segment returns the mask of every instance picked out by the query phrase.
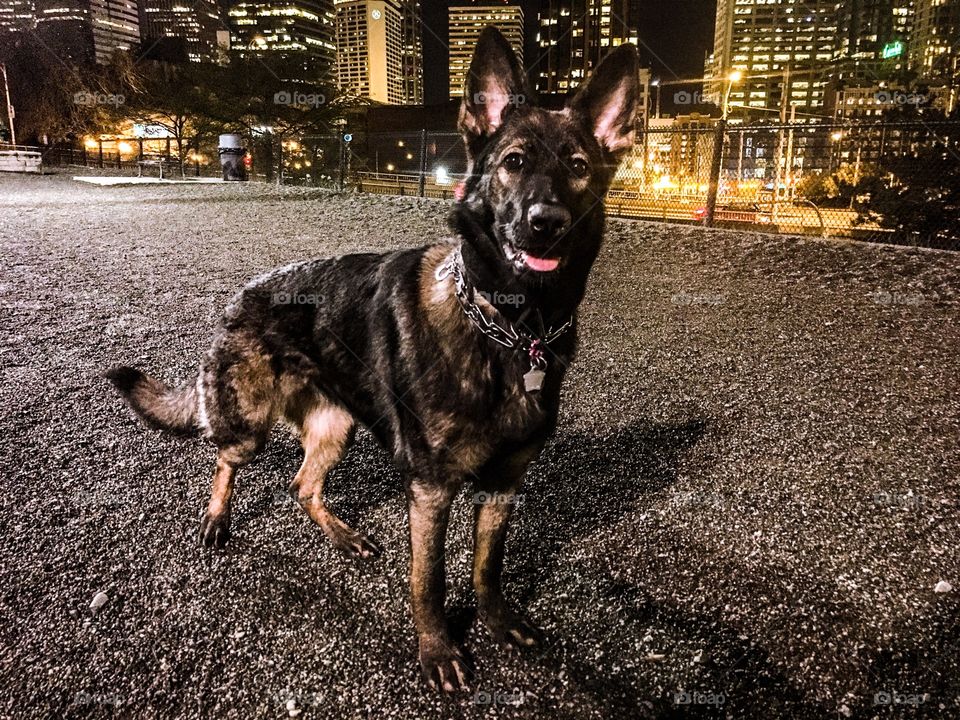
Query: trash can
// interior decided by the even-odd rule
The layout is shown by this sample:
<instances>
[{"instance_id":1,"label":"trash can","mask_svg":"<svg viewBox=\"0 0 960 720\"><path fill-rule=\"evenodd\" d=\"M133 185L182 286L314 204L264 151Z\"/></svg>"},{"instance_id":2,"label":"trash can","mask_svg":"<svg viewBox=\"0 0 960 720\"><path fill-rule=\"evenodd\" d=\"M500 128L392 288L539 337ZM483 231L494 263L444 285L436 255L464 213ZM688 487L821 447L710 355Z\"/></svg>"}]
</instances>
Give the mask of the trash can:
<instances>
[{"instance_id":1,"label":"trash can","mask_svg":"<svg viewBox=\"0 0 960 720\"><path fill-rule=\"evenodd\" d=\"M219 142L218 153L220 158L222 170L222 177L224 181L244 181L248 180L246 166L244 161L247 151L241 146L242 140L240 134L224 134L219 136Z\"/></svg>"}]
</instances>

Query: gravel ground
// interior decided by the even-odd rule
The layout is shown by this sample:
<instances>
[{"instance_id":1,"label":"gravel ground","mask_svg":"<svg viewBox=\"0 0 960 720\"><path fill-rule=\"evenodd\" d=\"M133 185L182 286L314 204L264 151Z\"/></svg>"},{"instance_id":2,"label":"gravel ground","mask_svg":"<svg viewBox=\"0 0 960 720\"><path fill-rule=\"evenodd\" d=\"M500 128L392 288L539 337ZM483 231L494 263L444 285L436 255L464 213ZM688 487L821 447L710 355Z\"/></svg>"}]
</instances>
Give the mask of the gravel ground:
<instances>
[{"instance_id":1,"label":"gravel ground","mask_svg":"<svg viewBox=\"0 0 960 720\"><path fill-rule=\"evenodd\" d=\"M959 254L613 220L582 313L581 353L568 378L559 433L532 469L508 545L507 593L547 630L549 645L540 653L506 656L475 626L468 579L470 503L466 491L456 506L448 546L451 615L477 666L471 695L447 700L425 691L419 682L405 576L409 560L400 480L369 436L363 434L328 486L340 514L378 539L386 553L370 565L345 561L283 492L300 463L298 444L281 432L239 482L232 543L225 552L204 552L195 543L200 511L206 501L214 451L201 441L165 437L137 425L98 374L119 361L141 365L169 382L190 378L225 302L251 275L305 257L414 245L444 235L446 206L441 202L247 186L97 188L54 177L4 177L0 179L2 421L0 717L544 718L684 717L785 718L924 716L960 714L960 529ZM94 613L90 603L101 592L107 602Z\"/></svg>"}]
</instances>

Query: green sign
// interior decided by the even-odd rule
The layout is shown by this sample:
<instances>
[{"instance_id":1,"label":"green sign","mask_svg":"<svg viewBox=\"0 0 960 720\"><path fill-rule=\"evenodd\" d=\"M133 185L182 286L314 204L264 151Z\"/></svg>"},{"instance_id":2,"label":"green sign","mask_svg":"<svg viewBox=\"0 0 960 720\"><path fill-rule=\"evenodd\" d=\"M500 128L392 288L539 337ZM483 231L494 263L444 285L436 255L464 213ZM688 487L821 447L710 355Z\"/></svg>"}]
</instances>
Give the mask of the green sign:
<instances>
[{"instance_id":1,"label":"green sign","mask_svg":"<svg viewBox=\"0 0 960 720\"><path fill-rule=\"evenodd\" d=\"M900 40L895 42L889 43L884 46L882 50L882 59L888 59L898 57L903 53L903 44Z\"/></svg>"}]
</instances>

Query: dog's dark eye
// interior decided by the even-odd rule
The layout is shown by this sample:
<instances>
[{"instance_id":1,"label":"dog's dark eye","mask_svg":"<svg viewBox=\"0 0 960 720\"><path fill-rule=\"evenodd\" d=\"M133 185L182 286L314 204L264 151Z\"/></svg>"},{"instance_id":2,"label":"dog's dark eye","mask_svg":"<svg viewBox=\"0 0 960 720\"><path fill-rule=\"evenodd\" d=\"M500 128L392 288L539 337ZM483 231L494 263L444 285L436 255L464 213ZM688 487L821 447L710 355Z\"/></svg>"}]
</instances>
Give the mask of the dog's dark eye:
<instances>
[{"instance_id":1,"label":"dog's dark eye","mask_svg":"<svg viewBox=\"0 0 960 720\"><path fill-rule=\"evenodd\" d=\"M571 172L578 178L582 178L587 175L589 168L586 162L579 158L575 158L571 163L570 168Z\"/></svg>"},{"instance_id":2,"label":"dog's dark eye","mask_svg":"<svg viewBox=\"0 0 960 720\"><path fill-rule=\"evenodd\" d=\"M515 172L524 167L525 163L525 158L519 153L510 153L503 159L503 165L508 171Z\"/></svg>"}]
</instances>

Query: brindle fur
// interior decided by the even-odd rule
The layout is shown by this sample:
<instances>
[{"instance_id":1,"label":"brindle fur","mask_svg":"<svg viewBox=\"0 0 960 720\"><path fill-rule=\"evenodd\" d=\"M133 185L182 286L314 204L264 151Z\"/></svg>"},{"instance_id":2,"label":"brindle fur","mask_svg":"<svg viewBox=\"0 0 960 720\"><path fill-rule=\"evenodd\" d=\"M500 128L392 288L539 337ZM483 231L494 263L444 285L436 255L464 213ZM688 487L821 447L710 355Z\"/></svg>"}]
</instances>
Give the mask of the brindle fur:
<instances>
[{"instance_id":1,"label":"brindle fur","mask_svg":"<svg viewBox=\"0 0 960 720\"><path fill-rule=\"evenodd\" d=\"M460 116L470 167L464 198L451 213L456 239L421 249L313 260L273 271L247 285L229 306L196 381L174 390L130 367L116 368L107 374L134 409L152 426L182 433L202 432L218 449L211 499L200 526L205 546L222 547L229 535L230 502L236 473L261 451L274 424L281 418L299 430L305 455L291 488L306 511L338 548L353 556L370 557L380 552L375 543L340 520L323 503L324 480L349 448L357 423L364 425L391 454L404 479L410 519L412 611L419 638L421 671L429 685L449 691L465 688L469 669L448 633L444 612L444 543L451 502L466 480L491 501L476 505L473 577L481 618L498 642L517 647L536 645L540 633L506 603L500 584L507 524L527 465L536 457L556 425L562 379L575 350L576 324L549 346L546 379L540 393L526 393L523 380L529 360L481 335L461 311L450 276L438 281L436 271L459 245L468 282L492 301L478 300L486 314L510 321L537 335L575 315L600 246L604 220L602 198L622 153L632 145L637 93L636 48L621 45L562 111L545 111L534 104L522 70L503 37L491 27L482 33L471 69ZM561 259L556 271L535 273L510 260L514 252ZM521 153L523 167L510 169L506 156ZM519 305L502 305L497 299L511 295L524 298ZM536 222L547 212L552 223ZM284 302L298 296L311 302Z\"/></svg>"}]
</instances>

